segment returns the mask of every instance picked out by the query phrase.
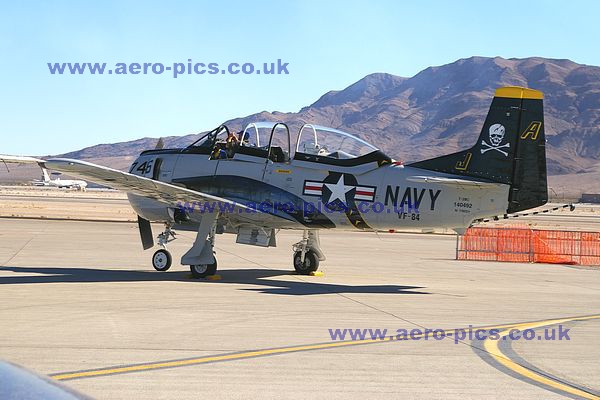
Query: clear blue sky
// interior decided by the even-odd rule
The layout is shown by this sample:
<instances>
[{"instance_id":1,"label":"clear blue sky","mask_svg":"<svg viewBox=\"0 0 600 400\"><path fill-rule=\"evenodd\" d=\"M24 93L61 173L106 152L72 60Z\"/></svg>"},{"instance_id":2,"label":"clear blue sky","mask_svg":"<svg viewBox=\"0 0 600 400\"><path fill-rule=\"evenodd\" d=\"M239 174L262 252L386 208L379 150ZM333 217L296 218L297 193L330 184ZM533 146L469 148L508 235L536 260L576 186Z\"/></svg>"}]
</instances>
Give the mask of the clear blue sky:
<instances>
[{"instance_id":1,"label":"clear blue sky","mask_svg":"<svg viewBox=\"0 0 600 400\"><path fill-rule=\"evenodd\" d=\"M146 136L182 135L207 130L228 119L264 110L295 111L313 102L328 90L341 89L370 73L381 71L408 77L431 65L442 65L471 55L513 57L539 56L570 59L580 63L600 65L600 3L596 1L505 1L499 2L455 1L345 1L181 1L175 2L153 1L49 1L3 2L0 15L0 153L40 155L61 153L100 143L124 141ZM281 59L289 63L289 75L184 75L174 80L170 75L50 75L47 62L106 62L112 67L115 63L156 62L167 64L186 62L189 57L195 62L244 62L263 63Z\"/></svg>"}]
</instances>

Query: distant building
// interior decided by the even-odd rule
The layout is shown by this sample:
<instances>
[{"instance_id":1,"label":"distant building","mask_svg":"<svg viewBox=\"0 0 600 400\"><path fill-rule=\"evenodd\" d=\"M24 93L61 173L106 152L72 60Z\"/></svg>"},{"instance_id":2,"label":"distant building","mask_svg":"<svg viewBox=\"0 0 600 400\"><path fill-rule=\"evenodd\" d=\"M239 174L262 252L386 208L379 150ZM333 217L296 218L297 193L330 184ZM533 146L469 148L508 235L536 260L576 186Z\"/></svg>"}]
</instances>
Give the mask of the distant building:
<instances>
[{"instance_id":1,"label":"distant building","mask_svg":"<svg viewBox=\"0 0 600 400\"><path fill-rule=\"evenodd\" d=\"M580 200L581 203L600 203L600 194L593 194L583 193Z\"/></svg>"}]
</instances>

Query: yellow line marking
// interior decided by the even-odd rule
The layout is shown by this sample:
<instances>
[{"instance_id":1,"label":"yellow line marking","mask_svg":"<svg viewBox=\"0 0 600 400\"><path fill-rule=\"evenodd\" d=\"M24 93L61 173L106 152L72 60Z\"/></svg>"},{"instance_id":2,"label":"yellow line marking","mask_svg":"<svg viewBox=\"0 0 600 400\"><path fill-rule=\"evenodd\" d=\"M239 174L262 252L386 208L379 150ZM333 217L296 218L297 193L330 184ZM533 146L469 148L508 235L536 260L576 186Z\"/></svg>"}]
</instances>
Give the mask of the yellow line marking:
<instances>
[{"instance_id":1,"label":"yellow line marking","mask_svg":"<svg viewBox=\"0 0 600 400\"><path fill-rule=\"evenodd\" d=\"M382 339L347 340L347 341L284 347L243 352L239 353L210 356L181 360L168 361L119 367L112 367L86 371L62 373L50 376L56 380L66 380L80 378L96 377L114 374L145 371L167 368L196 365L214 362L239 360L253 357L275 355L303 351L337 348L378 343L417 340L425 336L425 331L420 334L402 340L392 339L388 336ZM562 322L600 318L600 314L591 316L575 317L561 319L524 323L518 323L479 327L471 327L472 330L477 329L487 330L494 329L508 329L518 328L526 326L541 326L550 325ZM466 330L470 328L461 328L444 330L443 334L450 337L458 330ZM495 359L497 357L508 360L498 349L496 352L497 356L492 353Z\"/></svg>"},{"instance_id":2,"label":"yellow line marking","mask_svg":"<svg viewBox=\"0 0 600 400\"><path fill-rule=\"evenodd\" d=\"M554 380L526 368L513 361L499 349L498 343L502 341L504 337L508 336L511 329L517 328L522 331L526 329L533 329L545 326L574 321L582 321L600 318L600 315L593 315L591 316L559 319L536 322L518 324L499 333L499 339L493 340L489 338L484 341L484 348L494 359L505 367L518 374L534 381L561 391L588 399L600 399L600 397Z\"/></svg>"},{"instance_id":3,"label":"yellow line marking","mask_svg":"<svg viewBox=\"0 0 600 400\"><path fill-rule=\"evenodd\" d=\"M304 351L361 345L386 342L387 341L401 341L399 340L391 340L388 336L383 339L368 339L337 342L298 346L259 350L239 353L204 357L185 360L171 361L104 369L60 374L50 376L54 379L59 380L63 380L86 377L100 376L120 373L142 371L164 368L202 364L211 362L236 360L261 356L282 354L300 351ZM444 330L444 335L450 336L456 329ZM413 335L416 338L420 338L423 334ZM405 340L412 340L410 337Z\"/></svg>"},{"instance_id":4,"label":"yellow line marking","mask_svg":"<svg viewBox=\"0 0 600 400\"><path fill-rule=\"evenodd\" d=\"M370 340L347 342L326 343L322 344L260 350L226 355L204 357L186 360L163 362L148 364L97 370L62 374L51 376L57 380L61 380L85 377L98 376L118 373L149 370L161 368L201 364L210 362L234 360L268 355L272 355L293 352L348 346L350 344L363 344L381 342L383 340Z\"/></svg>"}]
</instances>

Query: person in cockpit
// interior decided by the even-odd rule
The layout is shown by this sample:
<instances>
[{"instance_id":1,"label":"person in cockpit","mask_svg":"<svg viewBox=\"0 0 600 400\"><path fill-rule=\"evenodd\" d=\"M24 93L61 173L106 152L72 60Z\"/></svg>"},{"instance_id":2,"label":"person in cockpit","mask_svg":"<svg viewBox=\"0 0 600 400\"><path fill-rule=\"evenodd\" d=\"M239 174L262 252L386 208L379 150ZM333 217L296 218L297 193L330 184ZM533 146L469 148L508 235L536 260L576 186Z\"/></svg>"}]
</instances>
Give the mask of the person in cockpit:
<instances>
[{"instance_id":1,"label":"person in cockpit","mask_svg":"<svg viewBox=\"0 0 600 400\"><path fill-rule=\"evenodd\" d=\"M226 159L227 157L227 152L219 146L218 142L213 149L212 154L211 152L210 158L211 160Z\"/></svg>"},{"instance_id":2,"label":"person in cockpit","mask_svg":"<svg viewBox=\"0 0 600 400\"><path fill-rule=\"evenodd\" d=\"M238 135L234 132L236 131L230 131L232 132L228 132L228 135L226 141L226 146L227 156L228 158L232 158L234 156L235 152L239 146L240 142L239 138L238 140Z\"/></svg>"}]
</instances>

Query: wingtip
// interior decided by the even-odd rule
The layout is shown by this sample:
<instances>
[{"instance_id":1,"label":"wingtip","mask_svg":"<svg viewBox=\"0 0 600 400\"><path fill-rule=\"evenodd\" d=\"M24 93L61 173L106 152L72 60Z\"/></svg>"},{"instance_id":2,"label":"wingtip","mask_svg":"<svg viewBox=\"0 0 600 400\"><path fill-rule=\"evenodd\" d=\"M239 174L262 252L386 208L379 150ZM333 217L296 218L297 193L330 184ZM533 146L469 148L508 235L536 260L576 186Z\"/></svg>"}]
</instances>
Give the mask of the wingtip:
<instances>
[{"instance_id":1,"label":"wingtip","mask_svg":"<svg viewBox=\"0 0 600 400\"><path fill-rule=\"evenodd\" d=\"M0 161L8 162L13 163L43 163L46 161L45 160L33 157L27 156L2 155L0 155Z\"/></svg>"}]
</instances>

